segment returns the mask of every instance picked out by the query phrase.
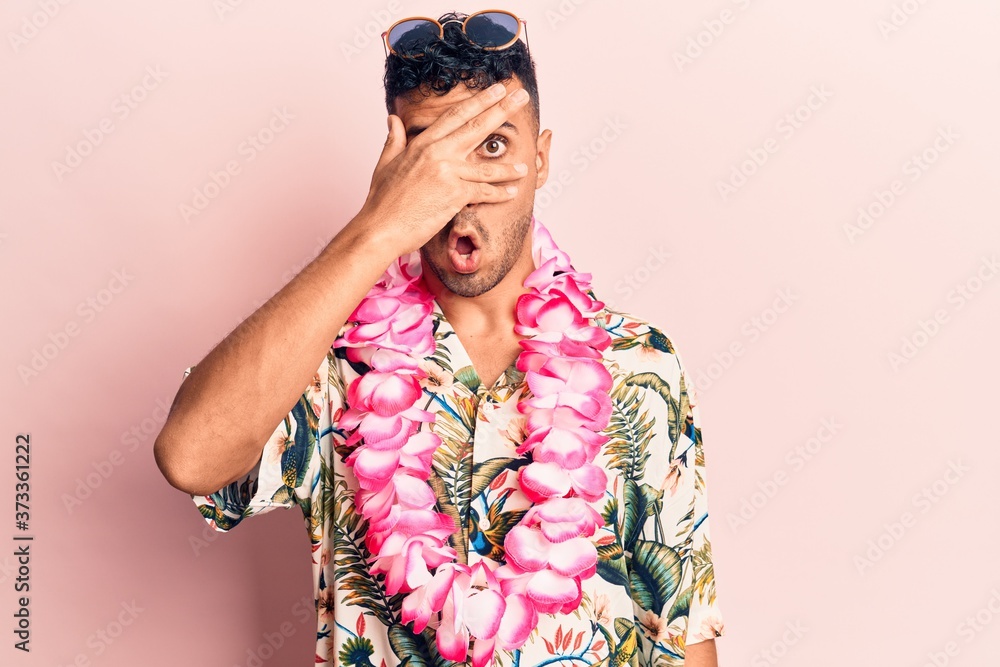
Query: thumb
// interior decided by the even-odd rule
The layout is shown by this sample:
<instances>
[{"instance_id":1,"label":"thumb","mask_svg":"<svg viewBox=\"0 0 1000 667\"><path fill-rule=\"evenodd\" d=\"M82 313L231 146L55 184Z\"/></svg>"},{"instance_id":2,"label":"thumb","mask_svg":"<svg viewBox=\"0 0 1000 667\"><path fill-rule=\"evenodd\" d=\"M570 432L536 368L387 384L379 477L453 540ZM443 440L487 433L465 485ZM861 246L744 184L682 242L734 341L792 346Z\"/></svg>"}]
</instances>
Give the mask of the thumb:
<instances>
[{"instance_id":1,"label":"thumb","mask_svg":"<svg viewBox=\"0 0 1000 667\"><path fill-rule=\"evenodd\" d=\"M388 134L383 149L376 166L376 170L380 168L385 164L392 161L396 156L400 154L405 147L404 135L402 126L402 122L395 114L390 114L387 118Z\"/></svg>"}]
</instances>

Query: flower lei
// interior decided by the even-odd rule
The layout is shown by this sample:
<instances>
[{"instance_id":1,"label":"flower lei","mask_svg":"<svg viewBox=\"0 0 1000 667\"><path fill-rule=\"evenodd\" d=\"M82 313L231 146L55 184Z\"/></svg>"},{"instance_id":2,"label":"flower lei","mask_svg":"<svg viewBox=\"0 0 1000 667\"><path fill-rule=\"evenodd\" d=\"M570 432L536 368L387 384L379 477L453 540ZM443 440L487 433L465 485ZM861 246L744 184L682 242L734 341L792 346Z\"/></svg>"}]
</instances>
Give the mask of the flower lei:
<instances>
[{"instance_id":1,"label":"flower lei","mask_svg":"<svg viewBox=\"0 0 1000 667\"><path fill-rule=\"evenodd\" d=\"M353 431L345 442L352 450L346 460L359 482L355 505L369 524L365 542L372 556L371 574L384 574L387 594L408 593L402 604L402 620L419 633L435 618L437 649L446 660L466 661L471 637L473 667L483 667L493 656L495 645L509 651L523 646L543 613L570 613L580 605L583 580L596 574L597 550L591 539L605 521L588 503L603 498L608 478L593 461L608 438L601 433L609 424L611 376L600 360L611 339L606 330L590 321L605 305L587 295L592 274L577 272L538 220L532 219L532 250L535 268L523 284L529 291L517 297L515 332L524 336L516 367L524 373L532 397L519 400L517 410L527 416L527 438L516 449L518 455L531 454L531 462L519 470L518 485L533 505L504 538L506 563L493 570L483 561L462 565L447 540L458 530L451 518L435 510L436 497L429 483L433 455L442 440L429 430L418 430L421 422L434 422L434 414L416 407L422 395L420 362L436 350L432 320L433 298L423 282L418 250L396 259L348 318L354 324L332 345L347 348L348 359L365 363L372 369L352 382L347 391L348 407L339 425Z\"/></svg>"}]
</instances>

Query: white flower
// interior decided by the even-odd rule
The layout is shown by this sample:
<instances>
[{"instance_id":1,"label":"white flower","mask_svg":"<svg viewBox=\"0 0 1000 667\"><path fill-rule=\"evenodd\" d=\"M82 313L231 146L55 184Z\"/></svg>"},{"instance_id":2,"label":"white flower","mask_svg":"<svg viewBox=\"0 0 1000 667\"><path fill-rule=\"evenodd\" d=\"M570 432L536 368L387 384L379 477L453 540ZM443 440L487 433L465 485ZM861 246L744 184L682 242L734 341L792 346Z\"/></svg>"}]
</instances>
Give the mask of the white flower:
<instances>
[{"instance_id":1,"label":"white flower","mask_svg":"<svg viewBox=\"0 0 1000 667\"><path fill-rule=\"evenodd\" d=\"M666 619L660 617L650 610L644 610L640 620L640 624L654 642L661 642L669 638L671 634L668 628L668 623Z\"/></svg>"}]
</instances>

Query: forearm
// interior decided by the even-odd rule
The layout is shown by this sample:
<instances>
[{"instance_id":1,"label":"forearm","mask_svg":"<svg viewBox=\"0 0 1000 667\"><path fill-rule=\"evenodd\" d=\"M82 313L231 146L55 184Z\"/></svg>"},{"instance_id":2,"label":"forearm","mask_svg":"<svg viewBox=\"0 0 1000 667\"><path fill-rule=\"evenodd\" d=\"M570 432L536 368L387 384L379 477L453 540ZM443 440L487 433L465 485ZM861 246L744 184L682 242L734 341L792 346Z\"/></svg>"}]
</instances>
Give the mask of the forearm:
<instances>
[{"instance_id":1,"label":"forearm","mask_svg":"<svg viewBox=\"0 0 1000 667\"><path fill-rule=\"evenodd\" d=\"M220 342L196 366L180 386L163 429L155 442L154 452L158 466L173 486L189 493L208 494L245 475L256 463L266 440L304 392L348 316L395 257L389 245L375 235L369 221L360 214L340 231L312 262Z\"/></svg>"},{"instance_id":2,"label":"forearm","mask_svg":"<svg viewBox=\"0 0 1000 667\"><path fill-rule=\"evenodd\" d=\"M697 643L691 644L686 647L686 651L684 663L684 667L718 667L717 653L714 639L709 639Z\"/></svg>"}]
</instances>

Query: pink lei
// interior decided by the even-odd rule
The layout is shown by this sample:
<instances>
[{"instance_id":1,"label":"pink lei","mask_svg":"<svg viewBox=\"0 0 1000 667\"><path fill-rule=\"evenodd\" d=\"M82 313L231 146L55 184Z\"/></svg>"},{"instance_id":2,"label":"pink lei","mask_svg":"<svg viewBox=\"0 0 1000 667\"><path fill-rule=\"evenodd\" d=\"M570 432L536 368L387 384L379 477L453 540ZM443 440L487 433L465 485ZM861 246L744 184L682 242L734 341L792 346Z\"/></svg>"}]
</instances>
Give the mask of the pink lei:
<instances>
[{"instance_id":1,"label":"pink lei","mask_svg":"<svg viewBox=\"0 0 1000 667\"><path fill-rule=\"evenodd\" d=\"M389 267L348 319L355 324L333 345L348 348L348 358L372 368L350 384L341 426L352 431L346 445L354 448L346 460L360 483L355 504L369 525L365 543L372 554L371 574L384 574L387 594L405 593L401 619L419 633L434 619L438 651L446 660L466 661L472 637L473 667L483 667L493 656L495 645L509 651L522 646L538 623L539 614L570 613L581 604L583 580L596 574L597 552L592 538L605 521L589 504L602 498L608 478L593 461L608 438L602 434L610 420L612 378L600 359L611 337L591 320L605 305L587 295L592 275L576 271L539 221L532 218L532 250L535 268L523 285L530 291L517 298L515 332L525 337L516 367L524 373L532 397L518 401L518 411L527 415L527 437L517 449L518 456L530 454L531 462L519 470L518 484L533 505L504 539L506 563L493 569L483 561L471 566L459 562L448 538L458 530L451 518L435 510L436 497L429 483L433 453L441 441L430 429L419 430L420 422L434 422L434 414L416 407L422 395L420 362L436 350L432 327L433 298L423 282L418 250L401 257Z\"/></svg>"}]
</instances>

